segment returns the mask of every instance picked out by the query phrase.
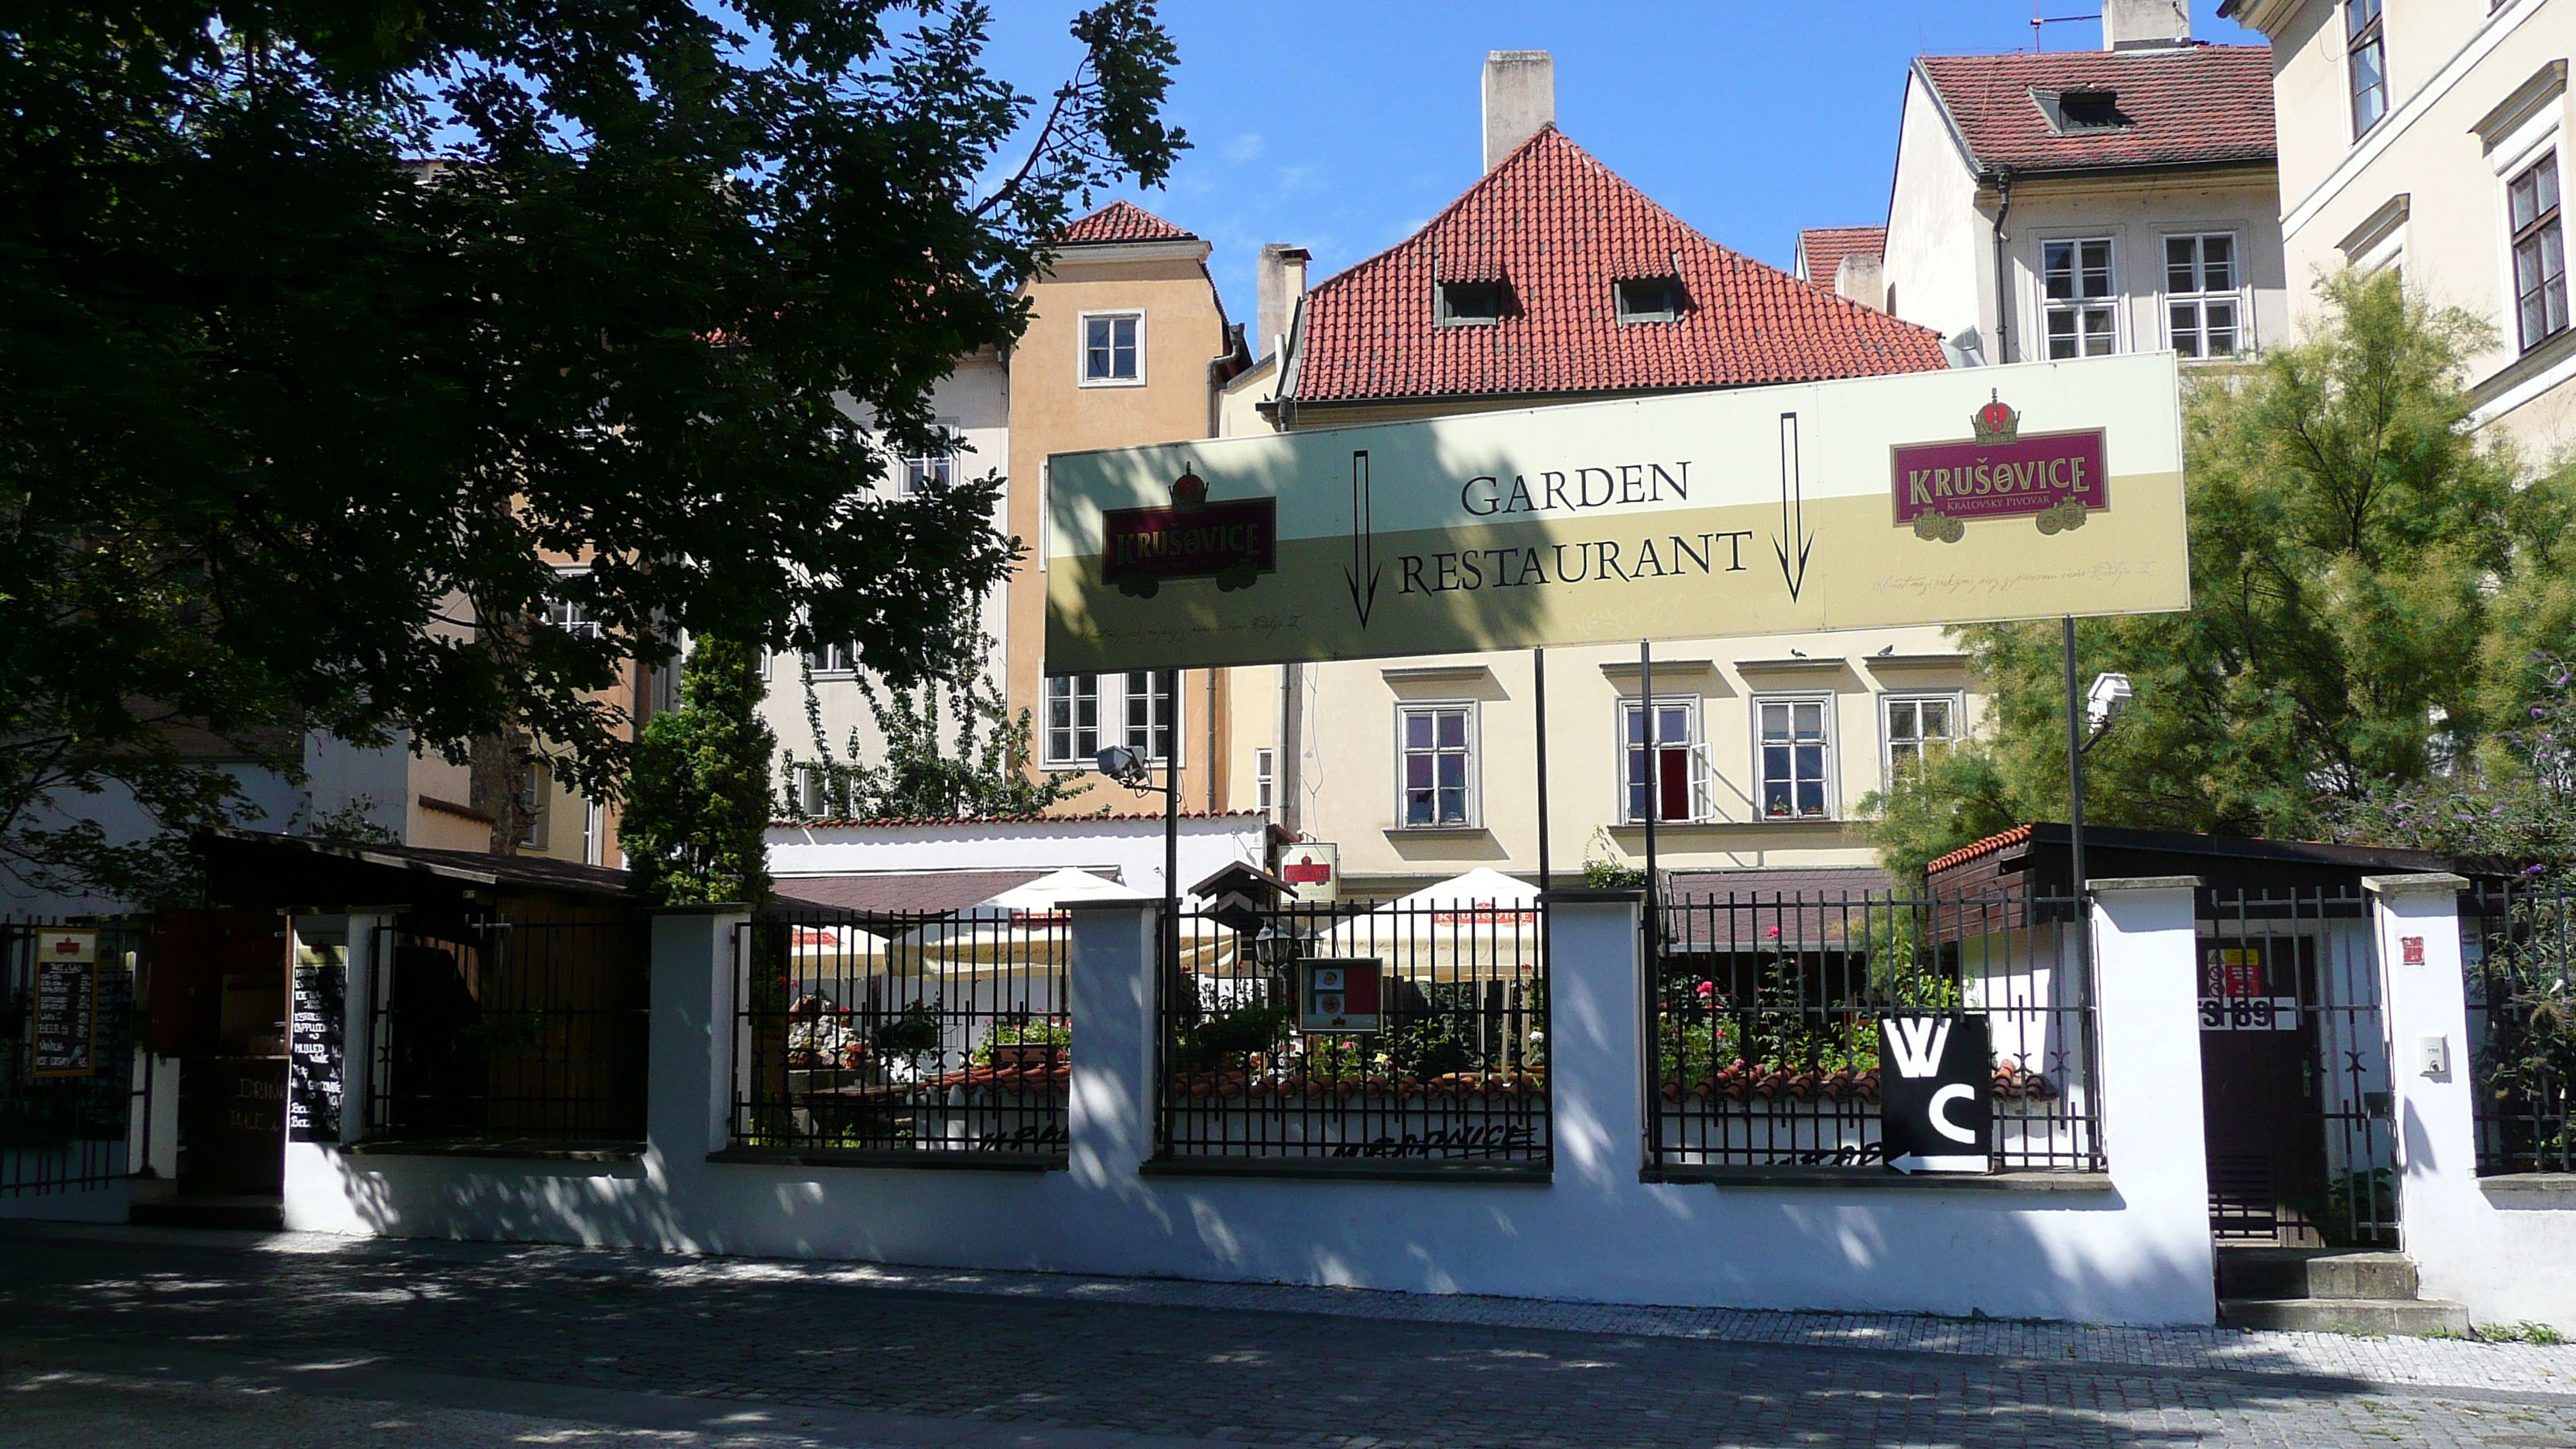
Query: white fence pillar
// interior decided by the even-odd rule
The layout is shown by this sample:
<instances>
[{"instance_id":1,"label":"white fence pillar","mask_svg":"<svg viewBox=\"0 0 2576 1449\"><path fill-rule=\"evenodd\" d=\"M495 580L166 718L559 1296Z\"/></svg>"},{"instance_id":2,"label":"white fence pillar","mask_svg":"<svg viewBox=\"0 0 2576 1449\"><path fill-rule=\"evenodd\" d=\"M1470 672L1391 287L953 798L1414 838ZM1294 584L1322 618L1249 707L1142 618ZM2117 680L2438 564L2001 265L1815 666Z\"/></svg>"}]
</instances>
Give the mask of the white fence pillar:
<instances>
[{"instance_id":1,"label":"white fence pillar","mask_svg":"<svg viewBox=\"0 0 2576 1449\"><path fill-rule=\"evenodd\" d=\"M1644 985L1641 967L1641 892L1633 890L1564 890L1550 893L1548 1052L1555 1165L1558 1180L1592 1190L1633 1189L1644 1160Z\"/></svg>"},{"instance_id":2,"label":"white fence pillar","mask_svg":"<svg viewBox=\"0 0 2576 1449\"><path fill-rule=\"evenodd\" d=\"M1157 907L1149 901L1069 902L1071 942L1068 994L1073 1034L1068 1107L1068 1167L1076 1183L1094 1190L1134 1184L1154 1148Z\"/></svg>"},{"instance_id":3,"label":"white fence pillar","mask_svg":"<svg viewBox=\"0 0 2576 1449\"><path fill-rule=\"evenodd\" d=\"M736 989L735 934L750 918L741 907L729 906L669 908L651 913L650 1060L647 1111L648 1158L664 1173L692 1174L703 1168L706 1155L727 1145L733 1081L733 1021Z\"/></svg>"},{"instance_id":4,"label":"white fence pillar","mask_svg":"<svg viewBox=\"0 0 2576 1449\"><path fill-rule=\"evenodd\" d=\"M2215 1321L2215 1262L2210 1234L2199 1034L2195 893L2199 877L2178 877L2090 880L2102 1131L2113 1183L2140 1232L2139 1255L2160 1260L2168 1270L2157 1276L2164 1290L2186 1300L2160 1306L2167 1321Z\"/></svg>"},{"instance_id":5,"label":"white fence pillar","mask_svg":"<svg viewBox=\"0 0 2576 1449\"><path fill-rule=\"evenodd\" d=\"M2373 895L2372 924L2388 1053L2402 1245L2419 1263L2423 1296L2467 1302L2475 1309L2496 1297L2483 1280L2496 1279L2505 1263L2494 1214L2480 1189L2458 896L2470 883L2456 874L2427 873L2365 877L2362 884Z\"/></svg>"}]
</instances>

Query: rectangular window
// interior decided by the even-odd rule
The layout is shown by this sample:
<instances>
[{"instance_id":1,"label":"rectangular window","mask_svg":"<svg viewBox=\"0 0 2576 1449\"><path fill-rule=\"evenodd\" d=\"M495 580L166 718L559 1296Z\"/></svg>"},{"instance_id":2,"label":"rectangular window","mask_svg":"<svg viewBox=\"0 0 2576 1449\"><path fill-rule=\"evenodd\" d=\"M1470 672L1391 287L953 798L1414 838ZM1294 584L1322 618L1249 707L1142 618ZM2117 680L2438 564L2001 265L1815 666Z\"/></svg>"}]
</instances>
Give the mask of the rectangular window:
<instances>
[{"instance_id":1,"label":"rectangular window","mask_svg":"<svg viewBox=\"0 0 2576 1449\"><path fill-rule=\"evenodd\" d=\"M2565 269L2558 171L2554 151L2508 182L2509 219L2512 230L2512 259L2520 346L2527 351L2568 327L2568 293Z\"/></svg>"},{"instance_id":2,"label":"rectangular window","mask_svg":"<svg viewBox=\"0 0 2576 1449\"><path fill-rule=\"evenodd\" d=\"M896 475L898 483L897 497L916 497L927 487L934 485L944 487L954 482L956 462L955 453L945 451L908 457L901 460ZM943 421L939 426L948 430L952 425Z\"/></svg>"},{"instance_id":3,"label":"rectangular window","mask_svg":"<svg viewBox=\"0 0 2576 1449\"><path fill-rule=\"evenodd\" d=\"M1682 281L1675 277L1655 278L1622 280L1616 283L1617 319L1621 324L1680 321L1685 303Z\"/></svg>"},{"instance_id":4,"label":"rectangular window","mask_svg":"<svg viewBox=\"0 0 2576 1449\"><path fill-rule=\"evenodd\" d=\"M1408 828L1473 825L1475 752L1473 705L1403 706L1399 711L1399 777L1402 783L1401 823Z\"/></svg>"},{"instance_id":5,"label":"rectangular window","mask_svg":"<svg viewBox=\"0 0 2576 1449\"><path fill-rule=\"evenodd\" d=\"M604 629L593 616L586 605L560 593L550 593L543 603L543 621L576 637L595 640L603 637ZM566 579L579 577L586 571L577 570L559 575Z\"/></svg>"},{"instance_id":6,"label":"rectangular window","mask_svg":"<svg viewBox=\"0 0 2576 1449\"><path fill-rule=\"evenodd\" d=\"M1825 819L1831 817L1831 779L1830 699L1823 697L1757 699L1757 771L1762 816L1768 820Z\"/></svg>"},{"instance_id":7,"label":"rectangular window","mask_svg":"<svg viewBox=\"0 0 2576 1449\"><path fill-rule=\"evenodd\" d=\"M2241 348L2239 277L2232 233L2165 237L2166 285L2170 343L2182 357L2192 358L2233 357Z\"/></svg>"},{"instance_id":8,"label":"rectangular window","mask_svg":"<svg viewBox=\"0 0 2576 1449\"><path fill-rule=\"evenodd\" d=\"M1444 326L1471 325L1496 325L1502 317L1506 303L1506 285L1499 281L1455 281L1439 285L1436 324Z\"/></svg>"},{"instance_id":9,"label":"rectangular window","mask_svg":"<svg viewBox=\"0 0 2576 1449\"><path fill-rule=\"evenodd\" d=\"M855 673L857 666L857 652L854 644L836 643L818 647L806 653L807 666L815 675Z\"/></svg>"},{"instance_id":10,"label":"rectangular window","mask_svg":"<svg viewBox=\"0 0 2576 1449\"><path fill-rule=\"evenodd\" d=\"M1131 671L1124 675L1123 745L1142 754L1151 764L1164 765L1173 759L1176 672L1159 670Z\"/></svg>"},{"instance_id":11,"label":"rectangular window","mask_svg":"<svg viewBox=\"0 0 2576 1449\"><path fill-rule=\"evenodd\" d=\"M1705 818L1705 791L1697 736L1698 712L1692 700L1658 699L1651 714L1655 732L1650 758L1647 737L1648 712L1636 701L1622 701L1623 819L1631 824L1644 821L1651 801L1657 821L1691 821Z\"/></svg>"},{"instance_id":12,"label":"rectangular window","mask_svg":"<svg viewBox=\"0 0 2576 1449\"><path fill-rule=\"evenodd\" d=\"M2388 100L2381 9L2381 0L2348 0L2345 9L2348 73L2354 136L2356 140L2371 129L2388 111Z\"/></svg>"},{"instance_id":13,"label":"rectangular window","mask_svg":"<svg viewBox=\"0 0 2576 1449\"><path fill-rule=\"evenodd\" d=\"M1959 711L1957 695L1930 696L1887 696L1883 706L1887 773L1892 777L1900 769L1946 754L1956 740Z\"/></svg>"},{"instance_id":14,"label":"rectangular window","mask_svg":"<svg viewBox=\"0 0 2576 1449\"><path fill-rule=\"evenodd\" d=\"M1083 337L1082 380L1085 385L1133 385L1143 382L1142 347L1145 320L1142 313L1087 314L1081 319Z\"/></svg>"},{"instance_id":15,"label":"rectangular window","mask_svg":"<svg viewBox=\"0 0 2576 1449\"><path fill-rule=\"evenodd\" d=\"M521 833L518 844L525 848L543 850L547 848L548 832L547 827L552 795L551 765L544 761L530 761L523 772L518 810L520 817Z\"/></svg>"},{"instance_id":16,"label":"rectangular window","mask_svg":"<svg viewBox=\"0 0 2576 1449\"><path fill-rule=\"evenodd\" d=\"M1275 752L1271 749L1264 748L1255 750L1255 776L1256 808L1266 816L1276 819L1275 798Z\"/></svg>"},{"instance_id":17,"label":"rectangular window","mask_svg":"<svg viewBox=\"0 0 2576 1449\"><path fill-rule=\"evenodd\" d=\"M2048 358L2055 359L2110 355L2116 348L2116 330L2110 238L2093 238L2043 242L2042 252Z\"/></svg>"},{"instance_id":18,"label":"rectangular window","mask_svg":"<svg viewBox=\"0 0 2576 1449\"><path fill-rule=\"evenodd\" d=\"M820 764L799 765L797 781L799 811L807 818L824 818L831 813L830 773Z\"/></svg>"},{"instance_id":19,"label":"rectangular window","mask_svg":"<svg viewBox=\"0 0 2576 1449\"><path fill-rule=\"evenodd\" d=\"M1050 676L1046 681L1045 765L1090 767L1100 751L1100 705L1097 675Z\"/></svg>"},{"instance_id":20,"label":"rectangular window","mask_svg":"<svg viewBox=\"0 0 2576 1449\"><path fill-rule=\"evenodd\" d=\"M1111 689L1104 698L1101 675L1050 676L1046 681L1042 764L1052 768L1092 768L1104 743L1116 743L1141 752L1149 763L1159 766L1170 763L1177 734L1177 696L1164 684L1164 671L1136 671L1107 676Z\"/></svg>"}]
</instances>

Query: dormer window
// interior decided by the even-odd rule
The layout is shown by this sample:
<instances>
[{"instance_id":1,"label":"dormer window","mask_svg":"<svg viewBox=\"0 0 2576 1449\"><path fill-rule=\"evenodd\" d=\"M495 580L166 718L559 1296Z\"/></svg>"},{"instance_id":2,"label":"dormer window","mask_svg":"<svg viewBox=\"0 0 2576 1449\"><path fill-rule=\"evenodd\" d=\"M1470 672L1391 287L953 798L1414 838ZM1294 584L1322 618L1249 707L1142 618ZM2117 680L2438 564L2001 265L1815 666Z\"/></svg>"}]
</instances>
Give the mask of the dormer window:
<instances>
[{"instance_id":1,"label":"dormer window","mask_svg":"<svg viewBox=\"0 0 2576 1449\"><path fill-rule=\"evenodd\" d=\"M2031 95L2047 120L2052 132L2059 135L2079 134L2123 129L2134 123L2118 109L2116 92L2108 89L2073 89L2050 91L2033 88Z\"/></svg>"},{"instance_id":2,"label":"dormer window","mask_svg":"<svg viewBox=\"0 0 2576 1449\"><path fill-rule=\"evenodd\" d=\"M1686 304L1686 295L1681 281L1675 276L1620 280L1616 285L1617 319L1621 324L1638 323L1673 322L1680 321Z\"/></svg>"},{"instance_id":3,"label":"dormer window","mask_svg":"<svg viewBox=\"0 0 2576 1449\"><path fill-rule=\"evenodd\" d=\"M1445 326L1495 325L1502 319L1507 299L1507 284L1499 280L1486 281L1452 281L1439 283L1437 324Z\"/></svg>"}]
</instances>

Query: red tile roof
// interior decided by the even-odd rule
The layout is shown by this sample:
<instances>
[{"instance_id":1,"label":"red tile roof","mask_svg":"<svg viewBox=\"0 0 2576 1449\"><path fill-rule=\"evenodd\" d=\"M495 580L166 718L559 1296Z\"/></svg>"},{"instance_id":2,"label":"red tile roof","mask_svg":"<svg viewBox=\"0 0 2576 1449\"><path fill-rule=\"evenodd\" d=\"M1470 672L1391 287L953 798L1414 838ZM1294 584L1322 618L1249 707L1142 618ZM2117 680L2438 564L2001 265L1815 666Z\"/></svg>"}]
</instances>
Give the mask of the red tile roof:
<instances>
[{"instance_id":1,"label":"red tile roof","mask_svg":"<svg viewBox=\"0 0 2576 1449\"><path fill-rule=\"evenodd\" d=\"M1798 245L1805 280L1829 291L1833 290L1839 265L1844 257L1853 254L1884 255L1888 229L1882 225L1852 227L1808 228L1800 232Z\"/></svg>"},{"instance_id":2,"label":"red tile roof","mask_svg":"<svg viewBox=\"0 0 2576 1449\"><path fill-rule=\"evenodd\" d=\"M1408 240L1321 283L1307 298L1293 396L1301 403L1464 395L1517 395L1738 386L1941 369L1945 364L1936 333L1832 296L1713 243L1639 192L1551 126L1537 134ZM1507 314L1495 325L1435 326L1435 270L1438 281L1506 280L1511 293ZM1688 298L1681 322L1620 324L1616 319L1615 282L1673 276L1677 268Z\"/></svg>"},{"instance_id":3,"label":"red tile roof","mask_svg":"<svg viewBox=\"0 0 2576 1449\"><path fill-rule=\"evenodd\" d=\"M1195 235L1122 199L1077 220L1068 225L1056 238L1058 245L1069 245L1198 240Z\"/></svg>"},{"instance_id":4,"label":"red tile roof","mask_svg":"<svg viewBox=\"0 0 2576 1449\"><path fill-rule=\"evenodd\" d=\"M2072 52L2014 55L1920 57L1915 65L1939 97L1978 171L2006 165L2024 172L2272 160L2276 157L2271 53L2268 47L2194 46L2147 52ZM2117 129L2055 134L2032 90L2111 90L2119 113L2133 123Z\"/></svg>"},{"instance_id":5,"label":"red tile roof","mask_svg":"<svg viewBox=\"0 0 2576 1449\"><path fill-rule=\"evenodd\" d=\"M1977 858L2027 842L2032 837L2034 826L2024 823L1934 859L1925 867L1928 876Z\"/></svg>"}]
</instances>

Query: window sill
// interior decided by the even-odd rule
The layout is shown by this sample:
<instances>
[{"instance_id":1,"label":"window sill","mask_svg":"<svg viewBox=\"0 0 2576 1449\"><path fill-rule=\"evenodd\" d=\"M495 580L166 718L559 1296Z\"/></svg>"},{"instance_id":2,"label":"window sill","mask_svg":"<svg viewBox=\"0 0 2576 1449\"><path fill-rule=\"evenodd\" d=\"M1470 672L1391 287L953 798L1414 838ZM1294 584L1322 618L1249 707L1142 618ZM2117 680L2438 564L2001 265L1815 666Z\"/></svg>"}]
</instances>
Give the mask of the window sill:
<instances>
[{"instance_id":1,"label":"window sill","mask_svg":"<svg viewBox=\"0 0 2576 1449\"><path fill-rule=\"evenodd\" d=\"M2480 1190L2492 1207L2502 1210L2576 1210L2576 1173L2555 1173L2533 1172L2484 1177L2477 1180Z\"/></svg>"},{"instance_id":2,"label":"window sill","mask_svg":"<svg viewBox=\"0 0 2576 1449\"><path fill-rule=\"evenodd\" d=\"M1508 1162L1413 1162L1384 1158L1236 1158L1176 1157L1148 1160L1139 1166L1140 1175L1154 1177L1298 1179L1328 1181L1368 1180L1478 1184L1551 1184L1553 1167L1544 1163Z\"/></svg>"},{"instance_id":3,"label":"window sill","mask_svg":"<svg viewBox=\"0 0 2576 1449\"><path fill-rule=\"evenodd\" d=\"M1147 385L1143 378L1126 379L1086 379L1079 380L1078 386L1082 388L1140 388Z\"/></svg>"},{"instance_id":4,"label":"window sill","mask_svg":"<svg viewBox=\"0 0 2576 1449\"><path fill-rule=\"evenodd\" d=\"M1904 1174L1874 1167L1735 1166L1671 1165L1643 1169L1638 1176L1644 1182L1711 1184L1719 1187L1888 1191L1971 1191L2001 1193L2108 1194L2115 1190L2109 1173L2020 1169L1986 1174Z\"/></svg>"},{"instance_id":5,"label":"window sill","mask_svg":"<svg viewBox=\"0 0 2576 1449\"><path fill-rule=\"evenodd\" d=\"M1737 821L1717 820L1689 821L1657 821L1656 825L1658 836L1672 835L1677 832L1696 837L1735 831L1847 830L1860 822L1839 818L1810 818L1806 819ZM1624 841L1632 837L1641 840L1646 828L1643 822L1615 824L1611 828L1614 839Z\"/></svg>"},{"instance_id":6,"label":"window sill","mask_svg":"<svg viewBox=\"0 0 2576 1449\"><path fill-rule=\"evenodd\" d=\"M1483 825L1416 825L1387 827L1383 832L1391 838L1471 838L1490 834Z\"/></svg>"},{"instance_id":7,"label":"window sill","mask_svg":"<svg viewBox=\"0 0 2576 1449\"><path fill-rule=\"evenodd\" d=\"M645 1144L626 1142L570 1143L516 1140L424 1139L418 1140L369 1140L340 1146L345 1155L468 1158L587 1163L630 1163L639 1161L645 1153Z\"/></svg>"},{"instance_id":8,"label":"window sill","mask_svg":"<svg viewBox=\"0 0 2576 1449\"><path fill-rule=\"evenodd\" d=\"M2484 407L2517 387L2576 355L2576 325L2564 329L2524 352L2470 389L2470 399L2474 407Z\"/></svg>"},{"instance_id":9,"label":"window sill","mask_svg":"<svg viewBox=\"0 0 2576 1449\"><path fill-rule=\"evenodd\" d=\"M712 1164L734 1164L845 1168L941 1169L1036 1173L1067 1170L1069 1156L1063 1152L1034 1152L838 1149L780 1149L736 1146L709 1153L705 1160Z\"/></svg>"}]
</instances>

